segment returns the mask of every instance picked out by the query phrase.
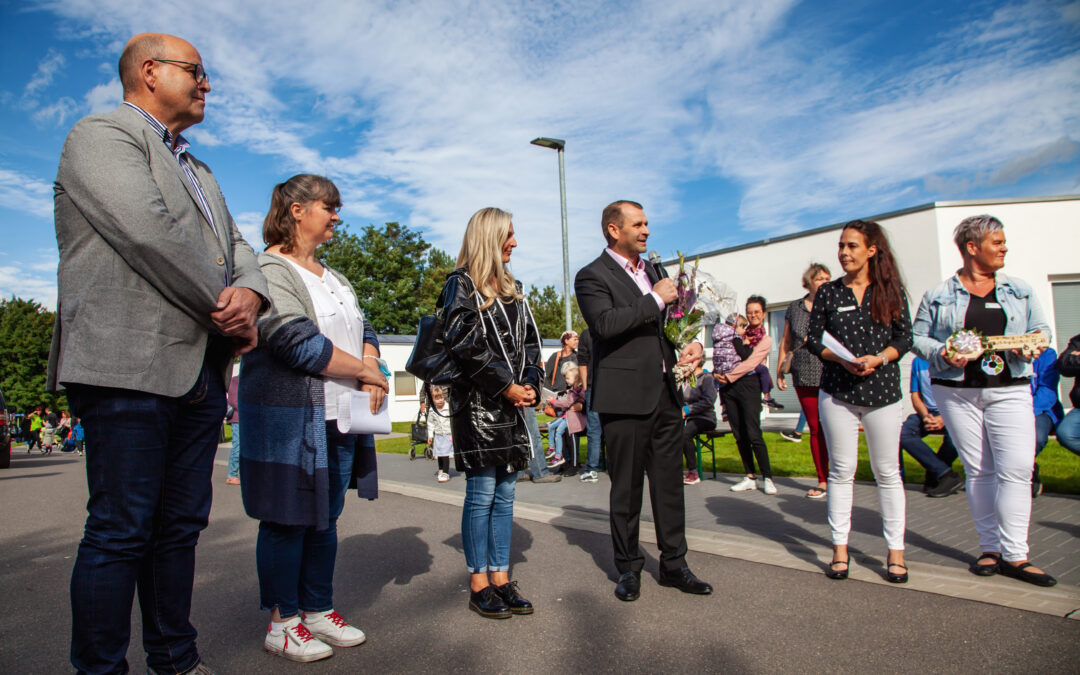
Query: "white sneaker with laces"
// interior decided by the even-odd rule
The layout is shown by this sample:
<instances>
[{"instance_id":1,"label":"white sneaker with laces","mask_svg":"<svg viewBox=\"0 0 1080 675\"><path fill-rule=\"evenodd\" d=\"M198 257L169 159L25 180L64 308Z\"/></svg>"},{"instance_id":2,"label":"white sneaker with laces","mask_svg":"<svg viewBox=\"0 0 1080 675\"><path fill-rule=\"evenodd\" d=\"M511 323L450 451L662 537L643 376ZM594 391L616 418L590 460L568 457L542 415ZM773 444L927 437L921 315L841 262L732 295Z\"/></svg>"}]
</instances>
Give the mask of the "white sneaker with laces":
<instances>
[{"instance_id":1,"label":"white sneaker with laces","mask_svg":"<svg viewBox=\"0 0 1080 675\"><path fill-rule=\"evenodd\" d=\"M581 482L594 483L598 482L598 476L597 472L589 470L590 471L584 471L580 476Z\"/></svg>"},{"instance_id":2,"label":"white sneaker with laces","mask_svg":"<svg viewBox=\"0 0 1080 675\"><path fill-rule=\"evenodd\" d=\"M450 478L449 474L441 470L437 472L437 482L442 483L449 482Z\"/></svg>"},{"instance_id":3,"label":"white sneaker with laces","mask_svg":"<svg viewBox=\"0 0 1080 675\"><path fill-rule=\"evenodd\" d=\"M764 478L763 492L767 495L776 495L778 491L773 482L771 478Z\"/></svg>"},{"instance_id":4,"label":"white sneaker with laces","mask_svg":"<svg viewBox=\"0 0 1080 675\"><path fill-rule=\"evenodd\" d=\"M272 623L268 630L264 642L264 650L297 662L309 662L324 659L334 655L331 647L315 637L302 622L298 615L285 621L281 631L275 633L272 629Z\"/></svg>"},{"instance_id":5,"label":"white sneaker with laces","mask_svg":"<svg viewBox=\"0 0 1080 675\"><path fill-rule=\"evenodd\" d=\"M739 482L731 486L729 491L738 492L756 490L757 486L754 478L744 477Z\"/></svg>"},{"instance_id":6,"label":"white sneaker with laces","mask_svg":"<svg viewBox=\"0 0 1080 675\"><path fill-rule=\"evenodd\" d=\"M326 612L303 613L303 622L316 637L334 646L345 647L357 646L365 642L366 636L362 630L351 625L339 614L332 609Z\"/></svg>"}]
</instances>

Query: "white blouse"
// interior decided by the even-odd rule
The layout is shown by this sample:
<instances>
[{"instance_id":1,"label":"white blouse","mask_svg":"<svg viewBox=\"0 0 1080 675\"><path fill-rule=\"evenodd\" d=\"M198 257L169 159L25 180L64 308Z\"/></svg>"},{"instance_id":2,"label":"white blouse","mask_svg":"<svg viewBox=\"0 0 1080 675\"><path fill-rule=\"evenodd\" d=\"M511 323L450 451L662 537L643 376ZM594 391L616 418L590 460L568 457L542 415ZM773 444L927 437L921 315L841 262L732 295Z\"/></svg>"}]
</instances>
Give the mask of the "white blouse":
<instances>
[{"instance_id":1,"label":"white blouse","mask_svg":"<svg viewBox=\"0 0 1080 675\"><path fill-rule=\"evenodd\" d=\"M299 273L310 295L315 311L319 330L335 347L360 359L363 355L364 320L352 291L324 268L320 277L292 260L288 259ZM360 383L354 378L337 379L323 376L325 399L325 419L329 421L338 419L337 400L342 392L359 390Z\"/></svg>"}]
</instances>

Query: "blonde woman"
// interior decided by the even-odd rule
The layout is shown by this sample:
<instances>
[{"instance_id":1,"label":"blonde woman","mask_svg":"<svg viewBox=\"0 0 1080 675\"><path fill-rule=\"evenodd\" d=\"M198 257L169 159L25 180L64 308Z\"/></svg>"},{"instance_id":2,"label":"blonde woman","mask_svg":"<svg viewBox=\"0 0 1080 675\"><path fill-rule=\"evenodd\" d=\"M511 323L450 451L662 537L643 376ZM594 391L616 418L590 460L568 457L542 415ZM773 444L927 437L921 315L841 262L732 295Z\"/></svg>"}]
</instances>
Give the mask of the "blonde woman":
<instances>
[{"instance_id":1,"label":"blonde woman","mask_svg":"<svg viewBox=\"0 0 1080 675\"><path fill-rule=\"evenodd\" d=\"M436 306L444 321L443 338L461 374L450 386L451 423L456 470L466 474L466 494L462 517L462 539L470 580L470 609L487 618L507 619L513 614L531 614L534 606L517 592L517 583L509 579L510 543L517 472L528 466L532 450L522 410L535 404L542 376L539 334L520 287L507 266L516 243L510 213L491 207L475 212L468 224L456 268L448 277ZM468 414L452 414L464 410Z\"/></svg>"}]
</instances>

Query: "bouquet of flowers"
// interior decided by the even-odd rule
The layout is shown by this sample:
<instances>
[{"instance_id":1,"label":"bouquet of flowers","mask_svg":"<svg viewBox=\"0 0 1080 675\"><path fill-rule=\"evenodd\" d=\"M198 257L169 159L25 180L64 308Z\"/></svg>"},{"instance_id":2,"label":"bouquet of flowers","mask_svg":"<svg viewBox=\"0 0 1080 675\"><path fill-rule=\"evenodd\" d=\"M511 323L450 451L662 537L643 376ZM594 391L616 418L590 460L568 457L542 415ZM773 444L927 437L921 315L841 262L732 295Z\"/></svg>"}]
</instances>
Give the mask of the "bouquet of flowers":
<instances>
[{"instance_id":1,"label":"bouquet of flowers","mask_svg":"<svg viewBox=\"0 0 1080 675\"><path fill-rule=\"evenodd\" d=\"M736 295L724 284L717 281L707 273L698 271L699 258L695 260L692 268L687 269L684 255L678 251L679 267L676 281L677 299L668 308L664 328L665 335L680 351L693 341L703 328L736 311ZM675 366L674 372L678 386L688 381L692 387L697 385L693 366L684 364Z\"/></svg>"}]
</instances>

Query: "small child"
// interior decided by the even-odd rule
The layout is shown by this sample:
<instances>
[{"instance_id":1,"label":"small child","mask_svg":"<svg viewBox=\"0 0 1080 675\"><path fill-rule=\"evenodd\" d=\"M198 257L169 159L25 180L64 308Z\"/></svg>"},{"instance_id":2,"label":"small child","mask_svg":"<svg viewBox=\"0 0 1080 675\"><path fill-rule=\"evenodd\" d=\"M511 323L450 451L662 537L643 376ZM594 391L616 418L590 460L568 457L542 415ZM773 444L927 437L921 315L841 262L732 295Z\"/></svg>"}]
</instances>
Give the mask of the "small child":
<instances>
[{"instance_id":1,"label":"small child","mask_svg":"<svg viewBox=\"0 0 1080 675\"><path fill-rule=\"evenodd\" d=\"M431 386L431 404L428 408L427 415L428 444L438 462L438 470L436 476L438 483L444 483L450 481L449 468L449 461L453 453L449 408L446 398L446 392L442 387Z\"/></svg>"},{"instance_id":2,"label":"small child","mask_svg":"<svg viewBox=\"0 0 1080 675\"><path fill-rule=\"evenodd\" d=\"M71 436L75 442L75 450L80 455L85 455L85 432L84 428L81 424L81 418L75 418L74 424Z\"/></svg>"},{"instance_id":3,"label":"small child","mask_svg":"<svg viewBox=\"0 0 1080 675\"><path fill-rule=\"evenodd\" d=\"M570 366L564 369L564 375L567 385L566 391L562 394L553 398L549 402L560 416L548 423L548 431L549 449L553 450L554 455L548 465L549 468L555 468L565 463L563 448L563 432L568 429L571 434L581 433L585 428L586 418L581 410L585 403L585 394L580 384L580 369L576 366ZM571 409L577 404L581 404L579 410Z\"/></svg>"},{"instance_id":4,"label":"small child","mask_svg":"<svg viewBox=\"0 0 1080 675\"><path fill-rule=\"evenodd\" d=\"M46 420L43 424L41 432L41 445L43 454L51 454L56 441L55 427L50 421Z\"/></svg>"},{"instance_id":5,"label":"small child","mask_svg":"<svg viewBox=\"0 0 1080 675\"><path fill-rule=\"evenodd\" d=\"M736 368L743 361L736 348L735 341L739 337L741 347L741 339L749 322L743 315L732 314L726 322L717 322L712 331L713 345L713 371L715 375L726 375Z\"/></svg>"}]
</instances>

